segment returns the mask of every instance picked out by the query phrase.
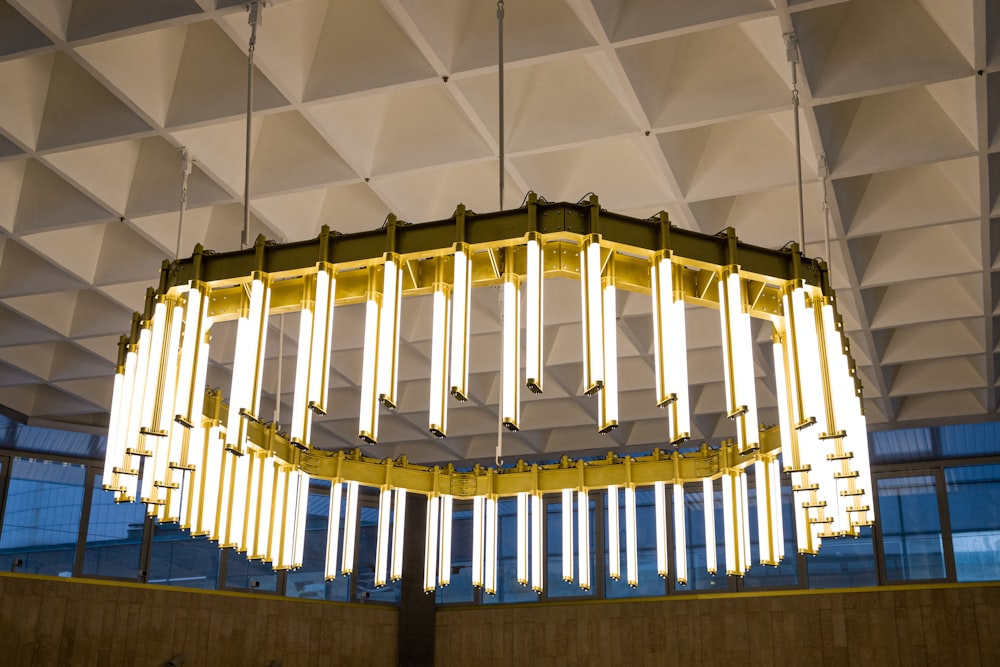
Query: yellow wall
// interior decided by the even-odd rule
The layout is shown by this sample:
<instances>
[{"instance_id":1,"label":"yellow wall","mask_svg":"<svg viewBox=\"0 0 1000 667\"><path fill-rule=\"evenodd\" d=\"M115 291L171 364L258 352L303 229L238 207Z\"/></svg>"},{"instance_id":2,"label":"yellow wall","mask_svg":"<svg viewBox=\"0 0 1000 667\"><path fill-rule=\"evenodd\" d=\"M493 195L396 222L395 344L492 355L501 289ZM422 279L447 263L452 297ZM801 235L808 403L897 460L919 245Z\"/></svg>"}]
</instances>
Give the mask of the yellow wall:
<instances>
[{"instance_id":1,"label":"yellow wall","mask_svg":"<svg viewBox=\"0 0 1000 667\"><path fill-rule=\"evenodd\" d=\"M944 587L867 589L863 591L814 592L662 599L620 603L606 602L440 609L436 619L436 665L476 664L491 665L734 665L765 667L772 665L860 665L866 667L889 665L1000 665L1000 585L973 586L957 585Z\"/></svg>"},{"instance_id":2,"label":"yellow wall","mask_svg":"<svg viewBox=\"0 0 1000 667\"><path fill-rule=\"evenodd\" d=\"M7 666L138 665L159 667L181 652L186 656L185 667L239 665L264 666L277 659L286 667L301 665L395 665L399 614L395 608L372 605L324 603L256 595L193 591L159 586L99 583L84 580L0 574L0 664Z\"/></svg>"}]
</instances>

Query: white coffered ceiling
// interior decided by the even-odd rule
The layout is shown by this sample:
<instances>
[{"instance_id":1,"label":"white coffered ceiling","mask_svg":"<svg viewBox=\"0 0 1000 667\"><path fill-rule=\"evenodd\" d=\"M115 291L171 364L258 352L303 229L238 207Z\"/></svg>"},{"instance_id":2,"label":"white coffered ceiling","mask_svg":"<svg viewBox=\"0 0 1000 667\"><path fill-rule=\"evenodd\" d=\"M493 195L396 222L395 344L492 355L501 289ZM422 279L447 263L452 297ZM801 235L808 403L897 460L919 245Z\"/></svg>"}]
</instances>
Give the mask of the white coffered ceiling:
<instances>
[{"instance_id":1,"label":"white coffered ceiling","mask_svg":"<svg viewBox=\"0 0 1000 667\"><path fill-rule=\"evenodd\" d=\"M504 207L517 207L529 189L552 201L575 201L593 191L609 209L643 218L664 209L677 225L711 234L732 226L744 242L777 248L798 236L791 78L782 34L798 35L807 254L828 258L864 386L869 423L874 428L995 418L1000 281L1000 120L1000 6L982 0L506 0L505 47L507 189ZM196 160L179 244L185 256L197 242L219 251L238 249L242 224L247 40L246 2L227 0L4 0L0 10L0 405L36 421L94 428L106 423L117 342L164 260L175 258L183 146ZM252 231L283 242L314 237L324 223L345 234L378 227L389 211L412 223L447 218L459 202L482 212L498 206L497 3L487 0L287 0L266 6L257 44L251 167ZM649 297L623 293L619 296L623 426L608 436L596 434L594 400L581 397L579 301L576 284L553 279L547 285L547 379L544 397L523 396L522 432L504 436L504 454L548 459L569 451L643 450L664 444L665 415L653 406ZM424 296L403 301L399 413L384 418L375 456L407 455L416 461L492 459L495 443L499 324L496 290L476 293L470 403L452 406L448 439L434 440L426 431L431 306ZM318 447L356 446L363 313L347 306L337 312L330 415L315 424ZM733 434L725 416L717 314L691 308L689 330L695 436L713 441ZM296 328L293 317L272 323L265 416L273 410L276 389L289 401ZM764 326L757 326L761 420L776 422ZM226 388L233 354L220 327L210 382ZM825 243L820 153L829 162L829 251Z\"/></svg>"}]
</instances>

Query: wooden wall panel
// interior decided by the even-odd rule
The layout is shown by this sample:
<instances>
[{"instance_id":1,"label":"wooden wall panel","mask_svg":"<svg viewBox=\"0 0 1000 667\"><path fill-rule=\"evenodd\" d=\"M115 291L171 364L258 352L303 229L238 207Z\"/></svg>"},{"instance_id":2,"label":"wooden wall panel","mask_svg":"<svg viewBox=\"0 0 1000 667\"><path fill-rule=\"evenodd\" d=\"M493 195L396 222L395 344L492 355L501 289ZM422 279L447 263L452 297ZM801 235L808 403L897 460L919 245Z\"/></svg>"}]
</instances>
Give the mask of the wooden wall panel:
<instances>
[{"instance_id":1,"label":"wooden wall panel","mask_svg":"<svg viewBox=\"0 0 1000 667\"><path fill-rule=\"evenodd\" d=\"M1000 665L1000 584L870 589L832 592L809 591L774 594L675 598L627 602L563 603L438 609L435 665L471 664L496 665L514 664L529 658L532 665L749 665L760 667L791 665L951 665Z\"/></svg>"},{"instance_id":2,"label":"wooden wall panel","mask_svg":"<svg viewBox=\"0 0 1000 667\"><path fill-rule=\"evenodd\" d=\"M245 594L236 594L19 575L0 574L0 663L6 666L123 665L161 666L177 654L185 654L184 667L235 665L265 665L280 659L282 666L343 664L382 666L397 663L398 609L383 606L318 602Z\"/></svg>"}]
</instances>

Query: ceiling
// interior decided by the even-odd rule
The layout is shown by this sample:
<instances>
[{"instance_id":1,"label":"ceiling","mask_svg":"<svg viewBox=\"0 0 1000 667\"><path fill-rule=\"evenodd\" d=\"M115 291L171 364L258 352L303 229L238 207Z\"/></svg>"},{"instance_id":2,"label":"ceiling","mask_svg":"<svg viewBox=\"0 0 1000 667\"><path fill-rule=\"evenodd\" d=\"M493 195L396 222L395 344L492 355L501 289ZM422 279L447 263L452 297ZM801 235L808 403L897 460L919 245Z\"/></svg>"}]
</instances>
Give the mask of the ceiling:
<instances>
[{"instance_id":1,"label":"ceiling","mask_svg":"<svg viewBox=\"0 0 1000 667\"><path fill-rule=\"evenodd\" d=\"M776 248L798 237L792 78L782 34L794 30L799 42L806 254L827 258L862 379L871 428L993 419L997 404L997 347L1000 336L1000 7L987 0L507 0L505 24L506 208L518 207L529 189L552 201L575 201L594 191L606 208L642 218L666 209L675 225L712 234L731 226L745 242ZM5 0L0 9L0 405L34 423L96 429L107 421L117 341L165 260L177 256L182 146L195 161L179 245L184 256L198 243L222 252L239 248L242 220L248 27L246 7L233 0ZM484 212L498 208L497 4L489 0L288 0L265 7L255 57L251 176L252 231L282 242L314 237L324 223L343 233L377 228L390 211L410 223L449 218L458 202ZM581 397L579 285L554 279L546 284L546 392L541 398L524 394L520 432L503 436L505 457L552 458L569 451L646 450L664 443L665 415L654 407L649 297L619 294L622 427L605 437L595 431L596 400ZM414 462L485 460L495 456L500 335L497 290L476 290L469 403L450 409L448 439L436 440L425 432L431 331L429 298L404 300L398 414L383 417L376 456L408 455ZM353 306L337 310L330 414L315 424L315 444L328 449L356 446L363 313ZM733 435L725 410L716 311L691 308L688 332L695 436L711 440ZM263 415L270 415L279 389L287 412L294 365L296 319L272 319ZM777 422L766 329L756 326L761 421ZM232 352L222 327L208 380L227 388ZM822 153L828 162L829 245L825 240Z\"/></svg>"}]
</instances>

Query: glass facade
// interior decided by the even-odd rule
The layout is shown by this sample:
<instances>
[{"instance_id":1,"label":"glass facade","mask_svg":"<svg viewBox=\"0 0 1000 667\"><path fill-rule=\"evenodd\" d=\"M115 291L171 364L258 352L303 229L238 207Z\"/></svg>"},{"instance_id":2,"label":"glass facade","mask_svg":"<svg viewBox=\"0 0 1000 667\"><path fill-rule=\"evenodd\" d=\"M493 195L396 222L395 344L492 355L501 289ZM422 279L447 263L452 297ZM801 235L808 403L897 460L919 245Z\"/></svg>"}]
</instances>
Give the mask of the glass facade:
<instances>
[{"instance_id":1,"label":"glass facade","mask_svg":"<svg viewBox=\"0 0 1000 667\"><path fill-rule=\"evenodd\" d=\"M650 597L696 593L886 585L901 582L1000 581L1000 424L979 424L872 433L871 440L876 525L857 538L825 539L817 556L798 555L794 539L792 494L789 479L783 479L782 514L785 527L784 560L777 566L760 565L753 470L747 471L752 565L743 578L706 572L705 502L701 485L687 484L683 504L688 582L676 581L673 496L667 492L664 530L668 540L669 576L664 580L657 571L655 511L653 487L636 488L636 562L638 586L628 586L624 489L618 489L619 579L610 577L607 490L592 489L588 496L589 589L579 587L579 504L574 491L568 516L573 534L572 582L563 581L563 504L560 494L545 495L543 529L545 590L540 594L517 582L517 500L503 497L498 503L498 574L496 595L487 595L472 586L472 503L455 501L452 528L450 585L436 590L438 604L505 604L540 600ZM269 565L229 549L220 551L215 543L170 524L158 524L138 503L117 504L102 487L99 437L22 426L0 416L0 511L0 566L11 571L46 575L100 577L197 588L237 590L339 602L399 604L400 581L374 586L378 515L376 494L361 494L353 575L340 574L344 529L339 530L336 578L325 580L331 484L315 480L309 500L302 568L274 573ZM718 536L715 548L719 570L724 570L721 488L714 484L711 504ZM342 503L339 520L342 526L346 510ZM56 454L63 445L70 453Z\"/></svg>"}]
</instances>

